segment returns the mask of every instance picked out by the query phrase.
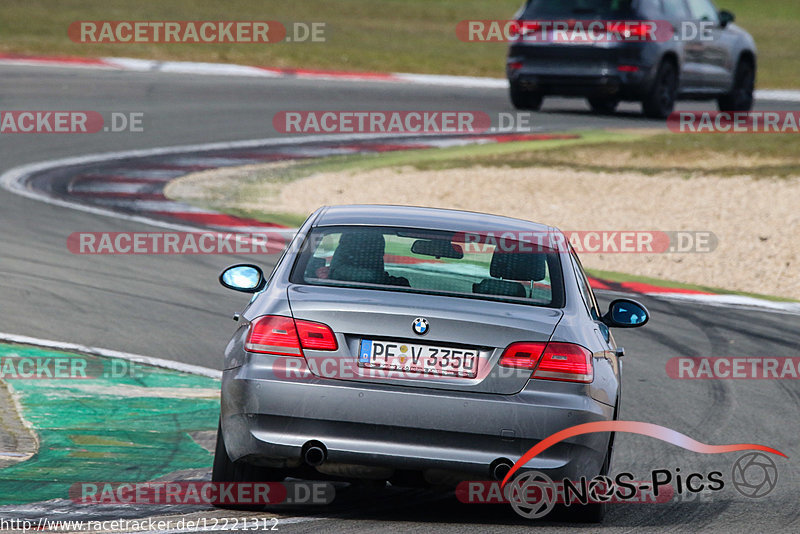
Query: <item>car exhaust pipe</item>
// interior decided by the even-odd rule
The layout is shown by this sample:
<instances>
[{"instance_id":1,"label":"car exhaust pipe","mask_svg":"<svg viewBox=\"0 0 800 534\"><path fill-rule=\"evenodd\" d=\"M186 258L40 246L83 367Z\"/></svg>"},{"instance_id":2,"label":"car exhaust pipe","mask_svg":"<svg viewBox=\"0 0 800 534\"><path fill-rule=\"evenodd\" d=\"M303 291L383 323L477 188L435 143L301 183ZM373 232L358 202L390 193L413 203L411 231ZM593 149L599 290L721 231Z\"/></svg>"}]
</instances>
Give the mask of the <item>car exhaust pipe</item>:
<instances>
[{"instance_id":1,"label":"car exhaust pipe","mask_svg":"<svg viewBox=\"0 0 800 534\"><path fill-rule=\"evenodd\" d=\"M513 465L511 461L503 458L498 458L500 459L495 460L490 467L490 472L493 479L498 481L503 480L508 473L512 469Z\"/></svg>"},{"instance_id":2,"label":"car exhaust pipe","mask_svg":"<svg viewBox=\"0 0 800 534\"><path fill-rule=\"evenodd\" d=\"M327 457L327 451L324 445L318 442L309 442L304 447L304 451L302 456L305 463L311 466L315 467L323 464Z\"/></svg>"}]
</instances>

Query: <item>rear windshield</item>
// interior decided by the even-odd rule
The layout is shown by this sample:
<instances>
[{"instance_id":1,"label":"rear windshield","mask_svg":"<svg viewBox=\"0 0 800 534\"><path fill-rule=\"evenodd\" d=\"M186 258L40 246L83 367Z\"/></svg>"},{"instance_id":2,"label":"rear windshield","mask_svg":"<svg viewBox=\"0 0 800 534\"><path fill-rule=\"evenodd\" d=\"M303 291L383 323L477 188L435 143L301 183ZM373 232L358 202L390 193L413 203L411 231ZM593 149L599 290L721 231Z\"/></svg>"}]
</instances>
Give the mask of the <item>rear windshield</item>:
<instances>
[{"instance_id":1,"label":"rear windshield","mask_svg":"<svg viewBox=\"0 0 800 534\"><path fill-rule=\"evenodd\" d=\"M532 0L525 10L522 18L526 20L567 19L609 19L632 16L634 15L634 0Z\"/></svg>"},{"instance_id":2,"label":"rear windshield","mask_svg":"<svg viewBox=\"0 0 800 534\"><path fill-rule=\"evenodd\" d=\"M307 237L293 269L291 279L292 283L444 295L467 298L493 300L548 307L563 307L564 299L559 257L552 249L541 247L522 237L515 239L501 238L491 233L472 234L404 228L386 228L341 226L316 228Z\"/></svg>"}]
</instances>

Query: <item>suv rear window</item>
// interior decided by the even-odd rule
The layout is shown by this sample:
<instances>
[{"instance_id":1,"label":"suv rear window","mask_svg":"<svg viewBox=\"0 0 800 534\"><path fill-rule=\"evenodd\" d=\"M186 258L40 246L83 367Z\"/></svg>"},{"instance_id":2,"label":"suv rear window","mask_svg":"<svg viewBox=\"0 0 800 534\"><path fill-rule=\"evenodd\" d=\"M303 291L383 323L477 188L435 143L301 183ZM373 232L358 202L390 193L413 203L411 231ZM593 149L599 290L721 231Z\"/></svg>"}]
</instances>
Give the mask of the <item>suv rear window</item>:
<instances>
[{"instance_id":1,"label":"suv rear window","mask_svg":"<svg viewBox=\"0 0 800 534\"><path fill-rule=\"evenodd\" d=\"M635 15L634 0L532 0L525 10L522 18L526 20L571 19L610 19Z\"/></svg>"},{"instance_id":2,"label":"suv rear window","mask_svg":"<svg viewBox=\"0 0 800 534\"><path fill-rule=\"evenodd\" d=\"M510 302L547 307L563 307L564 299L559 257L552 249L540 247L532 242L507 239L498 240L493 236L407 228L385 228L350 226L316 228L308 235L296 262L290 279L293 283L420 293Z\"/></svg>"}]
</instances>

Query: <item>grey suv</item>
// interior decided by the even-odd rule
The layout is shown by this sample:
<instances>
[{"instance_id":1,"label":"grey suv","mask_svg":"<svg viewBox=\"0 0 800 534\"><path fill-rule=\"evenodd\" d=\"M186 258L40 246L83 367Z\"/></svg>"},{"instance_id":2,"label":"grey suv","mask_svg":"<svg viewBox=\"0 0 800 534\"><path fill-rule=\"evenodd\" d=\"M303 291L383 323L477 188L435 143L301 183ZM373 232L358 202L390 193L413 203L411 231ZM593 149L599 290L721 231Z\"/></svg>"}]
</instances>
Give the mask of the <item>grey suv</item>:
<instances>
[{"instance_id":1,"label":"grey suv","mask_svg":"<svg viewBox=\"0 0 800 534\"><path fill-rule=\"evenodd\" d=\"M586 97L595 113L613 113L620 101L642 101L645 116L652 118L665 118L672 112L677 98L698 99L716 99L720 111L748 111L752 108L758 55L751 35L733 23L734 15L727 11L720 11L708 0L529 0L514 17L522 27L511 42L507 64L511 101L517 109L539 110L546 95ZM607 30L623 30L605 33L604 39L573 39L575 26L594 28L599 24Z\"/></svg>"}]
</instances>

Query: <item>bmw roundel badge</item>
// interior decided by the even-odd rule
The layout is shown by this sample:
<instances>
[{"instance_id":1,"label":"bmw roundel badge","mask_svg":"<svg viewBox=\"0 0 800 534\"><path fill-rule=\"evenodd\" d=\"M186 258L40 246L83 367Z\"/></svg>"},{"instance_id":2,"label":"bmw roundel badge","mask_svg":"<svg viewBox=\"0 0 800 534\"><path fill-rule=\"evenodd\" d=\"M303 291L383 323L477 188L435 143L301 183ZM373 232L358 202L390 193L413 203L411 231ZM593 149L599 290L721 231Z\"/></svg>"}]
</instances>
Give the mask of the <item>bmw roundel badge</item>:
<instances>
[{"instance_id":1,"label":"bmw roundel badge","mask_svg":"<svg viewBox=\"0 0 800 534\"><path fill-rule=\"evenodd\" d=\"M413 329L416 334L420 335L424 335L428 332L429 328L429 323L427 319L418 317L413 322Z\"/></svg>"}]
</instances>

